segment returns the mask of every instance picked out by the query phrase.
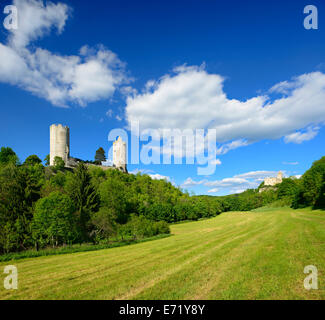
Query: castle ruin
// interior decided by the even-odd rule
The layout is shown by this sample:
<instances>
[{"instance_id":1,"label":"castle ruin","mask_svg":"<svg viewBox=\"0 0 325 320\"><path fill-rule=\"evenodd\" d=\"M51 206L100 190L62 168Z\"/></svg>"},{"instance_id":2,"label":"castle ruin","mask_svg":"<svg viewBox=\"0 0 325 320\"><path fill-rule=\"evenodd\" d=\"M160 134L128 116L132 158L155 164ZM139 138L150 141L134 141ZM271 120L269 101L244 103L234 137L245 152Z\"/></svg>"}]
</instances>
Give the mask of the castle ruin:
<instances>
[{"instance_id":1,"label":"castle ruin","mask_svg":"<svg viewBox=\"0 0 325 320\"><path fill-rule=\"evenodd\" d=\"M121 136L120 138L119 136L117 140L113 142L113 166L114 166L119 169L120 169L125 172L126 172L126 143L122 140Z\"/></svg>"},{"instance_id":2,"label":"castle ruin","mask_svg":"<svg viewBox=\"0 0 325 320\"><path fill-rule=\"evenodd\" d=\"M63 159L66 167L71 168L75 167L77 165L78 161L70 156L70 131L68 126L64 126L61 124L54 124L50 126L50 166L53 166L55 157L59 157ZM113 142L113 166L108 166L98 165L104 169L111 169L115 168L127 173L127 163L126 154L127 156L126 142L123 141L121 137L117 137L119 138Z\"/></svg>"},{"instance_id":3,"label":"castle ruin","mask_svg":"<svg viewBox=\"0 0 325 320\"><path fill-rule=\"evenodd\" d=\"M279 171L277 175L277 177L269 177L264 179L264 186L274 186L278 184L282 183L283 175L281 171Z\"/></svg>"}]
</instances>

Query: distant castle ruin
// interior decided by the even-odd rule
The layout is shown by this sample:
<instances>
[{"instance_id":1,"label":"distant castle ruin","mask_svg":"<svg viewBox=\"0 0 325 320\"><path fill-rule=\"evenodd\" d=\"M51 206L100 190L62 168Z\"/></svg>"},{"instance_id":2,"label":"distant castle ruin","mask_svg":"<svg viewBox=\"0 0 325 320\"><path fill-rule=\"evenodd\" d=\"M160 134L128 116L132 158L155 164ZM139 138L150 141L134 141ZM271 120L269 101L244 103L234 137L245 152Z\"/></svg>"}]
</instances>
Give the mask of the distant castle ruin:
<instances>
[{"instance_id":1,"label":"distant castle ruin","mask_svg":"<svg viewBox=\"0 0 325 320\"><path fill-rule=\"evenodd\" d=\"M279 171L277 175L277 177L269 177L264 179L264 186L274 186L278 184L282 183L283 175L281 171Z\"/></svg>"},{"instance_id":2,"label":"distant castle ruin","mask_svg":"<svg viewBox=\"0 0 325 320\"><path fill-rule=\"evenodd\" d=\"M264 183L263 187L259 188L259 191L260 193L266 190L276 190L276 185L281 183L283 179L283 175L281 171L279 171L277 175L277 177L268 177L264 179Z\"/></svg>"},{"instance_id":3,"label":"distant castle ruin","mask_svg":"<svg viewBox=\"0 0 325 320\"><path fill-rule=\"evenodd\" d=\"M64 126L61 124L54 124L50 126L50 166L53 166L55 157L60 157L64 162L66 167L71 168L75 167L78 163L77 159L70 157L70 131L68 126ZM126 146L126 142L123 141L121 137L117 137L119 138L113 142L113 166L106 166L100 165L101 168L106 169L111 169L115 168L127 173L127 161L126 157L127 153Z\"/></svg>"}]
</instances>

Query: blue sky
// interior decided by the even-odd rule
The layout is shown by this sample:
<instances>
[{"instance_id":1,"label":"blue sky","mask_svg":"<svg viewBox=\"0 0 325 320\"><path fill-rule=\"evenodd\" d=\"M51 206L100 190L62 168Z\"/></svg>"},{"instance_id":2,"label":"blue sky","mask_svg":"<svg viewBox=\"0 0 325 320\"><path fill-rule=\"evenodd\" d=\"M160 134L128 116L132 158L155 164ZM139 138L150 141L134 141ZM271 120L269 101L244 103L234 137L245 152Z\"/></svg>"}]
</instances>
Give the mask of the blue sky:
<instances>
[{"instance_id":1,"label":"blue sky","mask_svg":"<svg viewBox=\"0 0 325 320\"><path fill-rule=\"evenodd\" d=\"M8 31L0 23L0 146L11 146L23 161L29 154L37 154L43 159L49 152L49 126L53 123L61 123L70 126L71 156L92 160L96 150L100 145L108 151L110 147L106 137L112 128L126 128L130 120L139 118L144 127L160 128L160 124L164 127L197 129L209 127L209 123L218 130L218 148L224 147L235 141L244 141L243 146L218 154L219 163L214 174L206 177L197 176L197 165L128 165L129 171L140 170L156 177L165 176L174 183L198 194L219 195L236 192L258 185L264 177L282 170L288 175L300 175L317 159L324 155L325 89L325 5L323 1L201 1L123 1L64 1L40 2L36 0L17 0L13 3L18 7L19 27L15 32ZM303 9L308 3L318 7L318 30L305 30ZM7 6L13 1L0 1L0 12ZM1 21L7 16L0 14Z\"/></svg>"}]
</instances>

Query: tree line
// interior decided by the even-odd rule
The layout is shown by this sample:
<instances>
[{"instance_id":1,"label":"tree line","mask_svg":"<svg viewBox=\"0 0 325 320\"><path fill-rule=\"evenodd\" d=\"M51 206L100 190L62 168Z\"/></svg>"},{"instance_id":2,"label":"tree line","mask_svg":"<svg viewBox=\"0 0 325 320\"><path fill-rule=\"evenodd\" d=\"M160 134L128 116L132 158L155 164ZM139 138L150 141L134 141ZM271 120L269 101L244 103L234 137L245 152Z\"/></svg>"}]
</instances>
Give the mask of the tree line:
<instances>
[{"instance_id":1,"label":"tree line","mask_svg":"<svg viewBox=\"0 0 325 320\"><path fill-rule=\"evenodd\" d=\"M226 211L248 211L277 201L284 205L289 205L295 208L309 206L324 208L325 157L315 162L311 168L299 179L288 178L275 188L259 192L263 184L257 189L251 189L239 194L221 197L207 196L191 196L168 181L151 179L149 175L135 174L127 174L117 170L105 170L81 162L75 169L65 168L61 158L56 158L53 166L49 166L47 156L45 167L36 155L31 155L21 165L15 152L9 148L1 148L0 155L0 254L28 249L87 242L98 243L112 239L137 239L170 232L168 223L212 217Z\"/></svg>"}]
</instances>

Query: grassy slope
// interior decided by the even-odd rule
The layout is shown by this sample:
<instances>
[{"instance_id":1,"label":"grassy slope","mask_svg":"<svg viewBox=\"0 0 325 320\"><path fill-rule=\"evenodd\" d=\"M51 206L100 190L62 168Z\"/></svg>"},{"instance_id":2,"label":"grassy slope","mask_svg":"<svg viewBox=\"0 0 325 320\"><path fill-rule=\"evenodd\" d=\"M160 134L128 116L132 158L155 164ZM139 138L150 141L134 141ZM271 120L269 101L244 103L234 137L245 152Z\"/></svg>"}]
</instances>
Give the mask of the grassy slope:
<instances>
[{"instance_id":1,"label":"grassy slope","mask_svg":"<svg viewBox=\"0 0 325 320\"><path fill-rule=\"evenodd\" d=\"M244 213L234 212L222 214L215 218L197 222L172 225L173 236L164 239L123 247L97 251L28 259L9 263L18 266L19 278L19 289L14 291L5 290L0 286L0 299L325 299L325 211L320 211L281 209L270 209ZM306 276L303 272L304 267L310 264L316 265L319 273L319 290L306 291L303 286L303 281ZM8 263L0 263L0 284L5 275L1 279L2 269Z\"/></svg>"}]
</instances>

